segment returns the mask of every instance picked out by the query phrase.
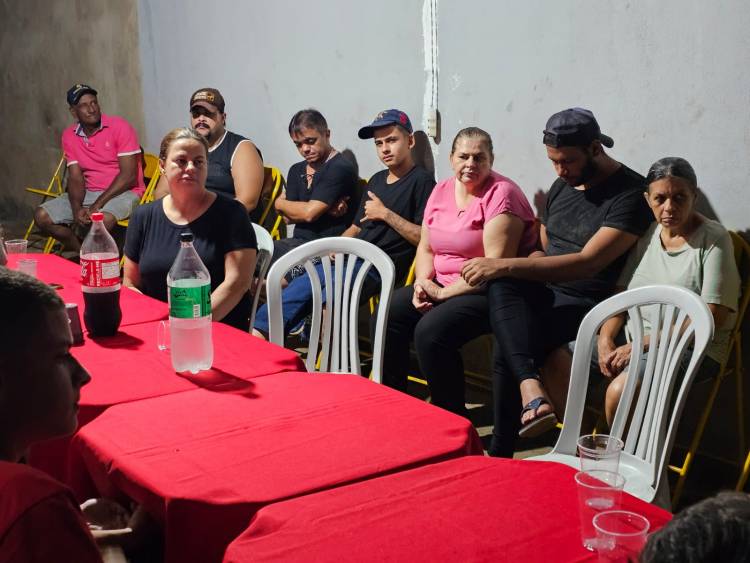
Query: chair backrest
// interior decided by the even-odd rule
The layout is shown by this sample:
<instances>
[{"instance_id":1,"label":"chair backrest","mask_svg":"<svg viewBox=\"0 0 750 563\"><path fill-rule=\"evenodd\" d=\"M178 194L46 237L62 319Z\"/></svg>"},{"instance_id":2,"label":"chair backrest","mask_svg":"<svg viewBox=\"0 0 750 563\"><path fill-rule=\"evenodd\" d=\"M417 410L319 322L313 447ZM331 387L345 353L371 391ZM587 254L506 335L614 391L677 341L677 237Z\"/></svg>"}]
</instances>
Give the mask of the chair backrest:
<instances>
[{"instance_id":1,"label":"chair backrest","mask_svg":"<svg viewBox=\"0 0 750 563\"><path fill-rule=\"evenodd\" d=\"M395 269L392 261L383 251L370 243L355 238L333 237L308 242L292 250L277 260L269 271L266 287L269 318L269 341L284 346L284 331L282 317L282 279L288 270L298 264L303 264L312 285L312 325L306 365L308 371L341 372L361 374L358 338L358 318L361 292L368 271L374 266L381 280L375 333L373 342L372 371L374 381L380 382L382 378L383 344L390 300L393 290ZM323 315L323 292L316 268L312 260L319 257L324 274L326 311ZM355 275L357 259L364 262ZM320 346L320 364L316 367L317 353ZM333 262L330 257L331 253L336 258Z\"/></svg>"},{"instance_id":2,"label":"chair backrest","mask_svg":"<svg viewBox=\"0 0 750 563\"><path fill-rule=\"evenodd\" d=\"M579 328L574 352L563 429L552 452L575 456L588 385L591 357L600 326L610 317L627 312L632 340L632 349L626 382L610 433L626 442L623 454L656 491L672 445L676 428L690 386L714 332L713 318L706 304L698 295L687 289L677 286L655 285L633 289L617 294L594 307L584 318ZM644 332L641 313L645 309L650 313L651 327L648 349L644 350ZM682 372L681 366L687 353L691 356L675 399L672 402L673 389ZM645 358L645 372L643 370L641 358Z\"/></svg>"},{"instance_id":3,"label":"chair backrest","mask_svg":"<svg viewBox=\"0 0 750 563\"><path fill-rule=\"evenodd\" d=\"M730 340L732 346L737 345L736 341L739 337L744 318L750 303L750 244L740 235L733 231L729 231L730 236L733 244L735 260L740 277L740 286L741 292L736 322L731 335Z\"/></svg>"},{"instance_id":4,"label":"chair backrest","mask_svg":"<svg viewBox=\"0 0 750 563\"><path fill-rule=\"evenodd\" d=\"M264 205L262 213L258 220L258 223L265 226L265 223L271 213L275 201L279 195L283 192L285 185L285 179L278 168L271 166L264 166L264 182L261 194L261 202L267 199Z\"/></svg>"},{"instance_id":5,"label":"chair backrest","mask_svg":"<svg viewBox=\"0 0 750 563\"><path fill-rule=\"evenodd\" d=\"M43 202L49 197L60 197L64 192L64 182L67 171L65 156L63 154L60 159L46 188L44 189L33 187L26 187L25 190L44 197Z\"/></svg>"},{"instance_id":6,"label":"chair backrest","mask_svg":"<svg viewBox=\"0 0 750 563\"><path fill-rule=\"evenodd\" d=\"M257 308L262 285L266 277L273 254L274 246L272 237L264 227L254 223L252 224L257 243L257 255L255 272L257 273L257 277L250 318L250 331L252 332Z\"/></svg>"},{"instance_id":7,"label":"chair backrest","mask_svg":"<svg viewBox=\"0 0 750 563\"><path fill-rule=\"evenodd\" d=\"M149 153L144 153L143 158L145 162L144 173L144 177L149 179L144 192L139 203L144 204L153 201L155 188L161 175L158 158L156 155Z\"/></svg>"}]
</instances>

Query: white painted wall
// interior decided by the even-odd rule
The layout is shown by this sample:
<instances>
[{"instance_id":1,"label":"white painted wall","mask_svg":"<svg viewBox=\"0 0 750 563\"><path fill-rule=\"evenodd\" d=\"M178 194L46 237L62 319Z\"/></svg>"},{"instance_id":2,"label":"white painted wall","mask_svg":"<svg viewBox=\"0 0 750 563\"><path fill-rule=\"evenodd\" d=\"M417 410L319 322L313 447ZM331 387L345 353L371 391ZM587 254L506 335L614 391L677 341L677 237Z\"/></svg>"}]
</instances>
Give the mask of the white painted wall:
<instances>
[{"instance_id":1,"label":"white painted wall","mask_svg":"<svg viewBox=\"0 0 750 563\"><path fill-rule=\"evenodd\" d=\"M537 189L547 189L554 178L541 143L541 131L549 114L574 104L593 109L604 131L616 139L611 154L642 173L659 157L679 154L692 162L712 208L728 228L749 229L746 183L750 175L750 4L745 0L665 0L657 1L532 0L438 0L439 104L442 121L442 141L435 159L439 178L450 173L447 160L451 138L460 127L475 124L493 133L497 169L518 181L530 198ZM340 0L251 2L218 0L211 5L193 0L140 0L140 33L147 148L154 151L167 129L187 122L188 97L198 86L217 86L226 97L229 127L256 140L268 161L286 170L298 157L285 132L293 111L308 106L318 107L329 119L336 148L354 150L365 178L380 168L371 145L356 138L356 129L385 107L401 107L421 126L425 84L422 0L382 0L376 3Z\"/></svg>"}]
</instances>

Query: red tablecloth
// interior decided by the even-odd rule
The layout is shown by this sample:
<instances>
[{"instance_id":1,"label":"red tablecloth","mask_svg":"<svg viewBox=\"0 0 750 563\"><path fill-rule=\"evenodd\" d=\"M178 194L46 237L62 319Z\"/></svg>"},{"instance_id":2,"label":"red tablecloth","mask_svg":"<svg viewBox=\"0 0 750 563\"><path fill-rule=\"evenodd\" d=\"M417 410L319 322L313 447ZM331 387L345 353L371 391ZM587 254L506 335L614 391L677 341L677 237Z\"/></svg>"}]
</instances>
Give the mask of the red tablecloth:
<instances>
[{"instance_id":1,"label":"red tablecloth","mask_svg":"<svg viewBox=\"0 0 750 563\"><path fill-rule=\"evenodd\" d=\"M79 404L79 426L85 425L113 405L201 388L241 394L251 393L252 385L247 381L255 377L286 371L304 370L304 364L296 353L269 343L221 323L213 323L214 360L212 369L195 375L187 374L179 375L174 372L168 351L159 351L156 346L158 321L122 327L115 336L91 339L86 335L84 345L72 348L72 353L91 374L91 382L82 389ZM40 444L32 447L30 463L65 482L71 482L66 469L67 450L69 437Z\"/></svg>"},{"instance_id":2,"label":"red tablecloth","mask_svg":"<svg viewBox=\"0 0 750 563\"><path fill-rule=\"evenodd\" d=\"M467 420L358 376L342 374L284 373L253 379L244 394L222 393L198 390L112 407L77 433L72 445L77 457L87 469L100 494L116 497L121 492L141 503L165 525L166 561L220 561L227 544L246 528L253 514L266 504L400 470L482 451L478 436Z\"/></svg>"},{"instance_id":3,"label":"red tablecloth","mask_svg":"<svg viewBox=\"0 0 750 563\"><path fill-rule=\"evenodd\" d=\"M67 303L77 303L84 333L85 329L83 322L84 303L80 285L80 266L70 261L53 254L29 254L25 255L13 255L15 261L20 257L37 259L37 277L44 282L62 285L58 292L62 299ZM120 303L122 314L121 327L168 318L168 307L166 303L141 294L123 287L121 291Z\"/></svg>"},{"instance_id":4,"label":"red tablecloth","mask_svg":"<svg viewBox=\"0 0 750 563\"><path fill-rule=\"evenodd\" d=\"M510 561L541 562L596 561L596 555L581 546L577 494L573 468L555 463L497 459L471 456L431 465L267 506L260 511L249 528L227 548L225 563L273 561L358 562L435 562L452 561L491 562ZM625 494L622 508L642 514L650 520L652 529L658 529L672 517L668 512Z\"/></svg>"}]
</instances>

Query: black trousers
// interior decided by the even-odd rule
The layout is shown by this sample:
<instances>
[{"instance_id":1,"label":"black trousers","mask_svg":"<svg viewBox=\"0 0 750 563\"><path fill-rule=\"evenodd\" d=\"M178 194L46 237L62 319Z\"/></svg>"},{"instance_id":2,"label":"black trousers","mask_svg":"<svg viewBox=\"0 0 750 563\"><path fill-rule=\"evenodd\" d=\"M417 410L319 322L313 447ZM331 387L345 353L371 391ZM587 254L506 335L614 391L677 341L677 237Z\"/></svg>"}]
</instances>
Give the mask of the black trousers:
<instances>
[{"instance_id":1,"label":"black trousers","mask_svg":"<svg viewBox=\"0 0 750 563\"><path fill-rule=\"evenodd\" d=\"M413 339L422 375L429 383L433 404L455 413L466 416L464 392L464 369L460 350L463 345L475 338L490 331L486 296L479 294L457 296L434 306L432 310L424 314L416 310L412 303L413 287L404 287L395 291L390 306L385 342L383 383L402 391L406 389L409 364L409 346Z\"/></svg>"},{"instance_id":2,"label":"black trousers","mask_svg":"<svg viewBox=\"0 0 750 563\"><path fill-rule=\"evenodd\" d=\"M537 282L507 278L501 278L490 283L487 296L489 306L491 327L496 339L495 355L493 363L493 389L494 423L493 436L490 454L505 457L512 457L520 421L521 402L519 384L525 379L538 377L544 361L550 352L561 345L575 339L581 320L596 303L595 299L576 297L564 293L557 287Z\"/></svg>"}]
</instances>

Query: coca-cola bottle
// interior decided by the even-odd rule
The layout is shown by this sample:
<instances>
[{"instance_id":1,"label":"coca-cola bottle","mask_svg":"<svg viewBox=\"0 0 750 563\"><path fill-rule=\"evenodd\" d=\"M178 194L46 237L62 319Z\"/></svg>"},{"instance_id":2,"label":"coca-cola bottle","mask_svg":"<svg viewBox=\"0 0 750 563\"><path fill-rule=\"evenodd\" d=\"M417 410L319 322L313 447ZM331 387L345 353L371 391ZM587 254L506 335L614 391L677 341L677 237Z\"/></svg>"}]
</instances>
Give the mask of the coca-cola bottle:
<instances>
[{"instance_id":1,"label":"coca-cola bottle","mask_svg":"<svg viewBox=\"0 0 750 563\"><path fill-rule=\"evenodd\" d=\"M121 312L119 302L121 284L120 283L119 253L116 243L103 224L103 212L91 213L92 226L82 244L80 253L81 283L84 299L84 322L90 336L111 336L117 332L121 319Z\"/></svg>"}]
</instances>

